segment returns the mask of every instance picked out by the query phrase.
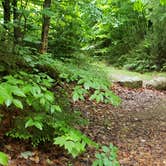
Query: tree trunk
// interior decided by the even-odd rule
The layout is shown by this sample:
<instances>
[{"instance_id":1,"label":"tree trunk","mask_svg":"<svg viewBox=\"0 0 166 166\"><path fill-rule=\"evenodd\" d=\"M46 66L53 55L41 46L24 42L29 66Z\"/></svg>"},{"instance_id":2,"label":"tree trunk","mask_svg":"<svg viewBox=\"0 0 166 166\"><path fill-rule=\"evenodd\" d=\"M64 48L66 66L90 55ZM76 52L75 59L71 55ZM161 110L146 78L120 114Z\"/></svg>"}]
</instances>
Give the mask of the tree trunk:
<instances>
[{"instance_id":1,"label":"tree trunk","mask_svg":"<svg viewBox=\"0 0 166 166\"><path fill-rule=\"evenodd\" d=\"M18 11L17 0L13 0L12 4L13 6L13 13L14 27L14 45L19 44L19 40L22 35L21 33L21 29L19 23L19 15Z\"/></svg>"},{"instance_id":2,"label":"tree trunk","mask_svg":"<svg viewBox=\"0 0 166 166\"><path fill-rule=\"evenodd\" d=\"M48 44L48 37L49 29L50 21L50 17L47 15L43 14L43 20L42 27L41 42L41 46L40 53L42 53L42 54L47 52ZM51 0L45 0L43 4L43 9L49 9L51 5Z\"/></svg>"},{"instance_id":3,"label":"tree trunk","mask_svg":"<svg viewBox=\"0 0 166 166\"><path fill-rule=\"evenodd\" d=\"M4 0L2 3L3 8L4 12L4 28L7 29L8 29L6 24L10 22L10 0Z\"/></svg>"}]
</instances>

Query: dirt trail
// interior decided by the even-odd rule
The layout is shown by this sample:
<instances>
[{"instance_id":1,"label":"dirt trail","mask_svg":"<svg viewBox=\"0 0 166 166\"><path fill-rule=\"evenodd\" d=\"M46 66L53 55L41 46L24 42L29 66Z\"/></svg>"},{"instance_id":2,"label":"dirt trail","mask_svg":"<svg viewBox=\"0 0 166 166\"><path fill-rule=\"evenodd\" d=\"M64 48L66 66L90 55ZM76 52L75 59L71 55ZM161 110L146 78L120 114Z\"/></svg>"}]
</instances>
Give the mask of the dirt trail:
<instances>
[{"instance_id":1,"label":"dirt trail","mask_svg":"<svg viewBox=\"0 0 166 166\"><path fill-rule=\"evenodd\" d=\"M166 93L153 90L144 89L132 90L118 86L117 85L114 89L118 95L122 98L122 103L119 108L114 108L111 106L100 104L86 104L90 106L85 109L85 104L83 110L87 116L90 118L92 123L89 125L85 131L88 134L97 141L104 144L108 144L112 141L119 149L119 159L122 166L166 166Z\"/></svg>"},{"instance_id":2,"label":"dirt trail","mask_svg":"<svg viewBox=\"0 0 166 166\"><path fill-rule=\"evenodd\" d=\"M109 104L97 103L87 100L84 102L73 103L74 107L81 110L85 118L89 119L89 124L81 128L81 130L95 141L102 144L108 145L112 143L118 147L119 151L118 155L121 166L166 166L166 92L162 92L154 90L142 89L129 89L115 85L112 90L122 98L122 102L120 106L116 108ZM72 159L71 156L67 155L65 151L49 144L38 148L33 148L26 142L15 140L0 138L1 142L0 147L3 151L10 155L11 158L10 163L11 166L29 166L27 165L36 166L68 166L69 164L73 166L91 166L94 159L95 150L90 148L84 153L76 159ZM34 153L33 157L26 159L20 158L20 152L30 151Z\"/></svg>"},{"instance_id":3,"label":"dirt trail","mask_svg":"<svg viewBox=\"0 0 166 166\"><path fill-rule=\"evenodd\" d=\"M166 166L166 94L156 91L150 90L144 89L146 90L128 91L124 92L120 94L123 100L121 107L121 111L117 114L120 121L119 126L119 130L117 134L121 142L120 143L125 142L121 149L125 148L124 145L126 145L126 148L129 148L129 156L125 156L121 160L121 165L134 165L132 166L141 165L153 166L157 165Z\"/></svg>"}]
</instances>

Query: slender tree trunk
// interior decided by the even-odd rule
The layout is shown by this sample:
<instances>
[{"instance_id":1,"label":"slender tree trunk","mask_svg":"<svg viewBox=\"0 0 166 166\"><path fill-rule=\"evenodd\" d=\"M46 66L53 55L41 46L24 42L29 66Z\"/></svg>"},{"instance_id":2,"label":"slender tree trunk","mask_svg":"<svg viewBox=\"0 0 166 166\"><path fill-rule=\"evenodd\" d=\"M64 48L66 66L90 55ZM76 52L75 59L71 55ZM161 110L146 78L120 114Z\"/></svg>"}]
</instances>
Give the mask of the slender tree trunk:
<instances>
[{"instance_id":1,"label":"slender tree trunk","mask_svg":"<svg viewBox=\"0 0 166 166\"><path fill-rule=\"evenodd\" d=\"M19 23L19 16L17 3L18 1L17 0L13 0L12 4L13 6L13 13L14 27L14 45L19 44L19 39L21 36L21 29Z\"/></svg>"},{"instance_id":2,"label":"slender tree trunk","mask_svg":"<svg viewBox=\"0 0 166 166\"><path fill-rule=\"evenodd\" d=\"M50 17L47 15L43 14L43 18L42 29L41 40L41 44L40 53L42 53L42 54L47 52L48 44L48 37L49 29L50 21ZM51 5L51 0L45 0L43 4L43 9L49 9Z\"/></svg>"},{"instance_id":3,"label":"slender tree trunk","mask_svg":"<svg viewBox=\"0 0 166 166\"><path fill-rule=\"evenodd\" d=\"M8 29L6 25L6 24L10 22L10 0L4 0L2 3L3 8L4 12L4 28L7 29Z\"/></svg>"},{"instance_id":4,"label":"slender tree trunk","mask_svg":"<svg viewBox=\"0 0 166 166\"><path fill-rule=\"evenodd\" d=\"M26 33L27 29L27 19L28 19L25 14L23 14L24 22L23 33L22 40L23 42L23 39ZM26 8L28 4L28 0L26 0L24 8L22 5L22 9L26 9Z\"/></svg>"}]
</instances>

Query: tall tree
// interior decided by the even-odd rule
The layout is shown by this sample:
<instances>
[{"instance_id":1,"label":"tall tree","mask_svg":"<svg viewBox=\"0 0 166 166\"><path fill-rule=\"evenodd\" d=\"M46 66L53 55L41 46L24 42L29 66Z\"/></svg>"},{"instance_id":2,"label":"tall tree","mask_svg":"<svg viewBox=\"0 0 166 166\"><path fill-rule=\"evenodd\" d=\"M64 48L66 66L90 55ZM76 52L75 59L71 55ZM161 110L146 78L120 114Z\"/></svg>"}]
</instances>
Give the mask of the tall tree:
<instances>
[{"instance_id":1,"label":"tall tree","mask_svg":"<svg viewBox=\"0 0 166 166\"><path fill-rule=\"evenodd\" d=\"M42 54L47 52L48 44L48 36L49 30L50 20L50 16L46 14L48 12L44 12L43 17L42 29L41 40L41 47L40 51ZM46 11L50 9L51 5L51 0L44 0L43 6L43 10L44 10Z\"/></svg>"},{"instance_id":2,"label":"tall tree","mask_svg":"<svg viewBox=\"0 0 166 166\"><path fill-rule=\"evenodd\" d=\"M10 0L3 0L2 3L3 8L4 12L4 26L6 30L7 28L6 24L10 22L10 13L11 15L10 10Z\"/></svg>"},{"instance_id":3,"label":"tall tree","mask_svg":"<svg viewBox=\"0 0 166 166\"><path fill-rule=\"evenodd\" d=\"M22 35L21 33L21 29L19 23L19 19L18 4L18 0L13 0L12 4L13 8L13 13L14 27L14 44L19 44L19 41Z\"/></svg>"}]
</instances>

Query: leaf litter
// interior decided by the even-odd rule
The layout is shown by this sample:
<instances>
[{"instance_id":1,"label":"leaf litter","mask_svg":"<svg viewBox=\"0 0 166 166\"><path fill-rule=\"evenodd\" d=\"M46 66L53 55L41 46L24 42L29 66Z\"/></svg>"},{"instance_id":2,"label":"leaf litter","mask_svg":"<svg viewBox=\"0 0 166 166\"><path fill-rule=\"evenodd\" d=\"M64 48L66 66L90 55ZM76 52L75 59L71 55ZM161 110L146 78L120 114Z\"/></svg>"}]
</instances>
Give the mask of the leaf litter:
<instances>
[{"instance_id":1,"label":"leaf litter","mask_svg":"<svg viewBox=\"0 0 166 166\"><path fill-rule=\"evenodd\" d=\"M121 166L166 166L166 96L166 92L157 91L152 89L130 89L116 85L111 89L122 98L122 102L120 106L116 107L108 104L98 103L87 100L83 102L77 102L73 103L73 107L78 109L82 112L82 116L88 119L89 123L85 126L79 128L83 132L93 140L101 144L108 145L112 143L119 148L118 157ZM5 126L4 128L0 127L0 150L6 152L10 157L10 161L9 165L14 166L67 166L71 165L76 166L91 166L95 156L96 150L92 148L88 148L86 152L75 159L68 155L64 150L49 143L46 145L42 145L37 148L33 148L28 142L16 140L3 136Z\"/></svg>"}]
</instances>

